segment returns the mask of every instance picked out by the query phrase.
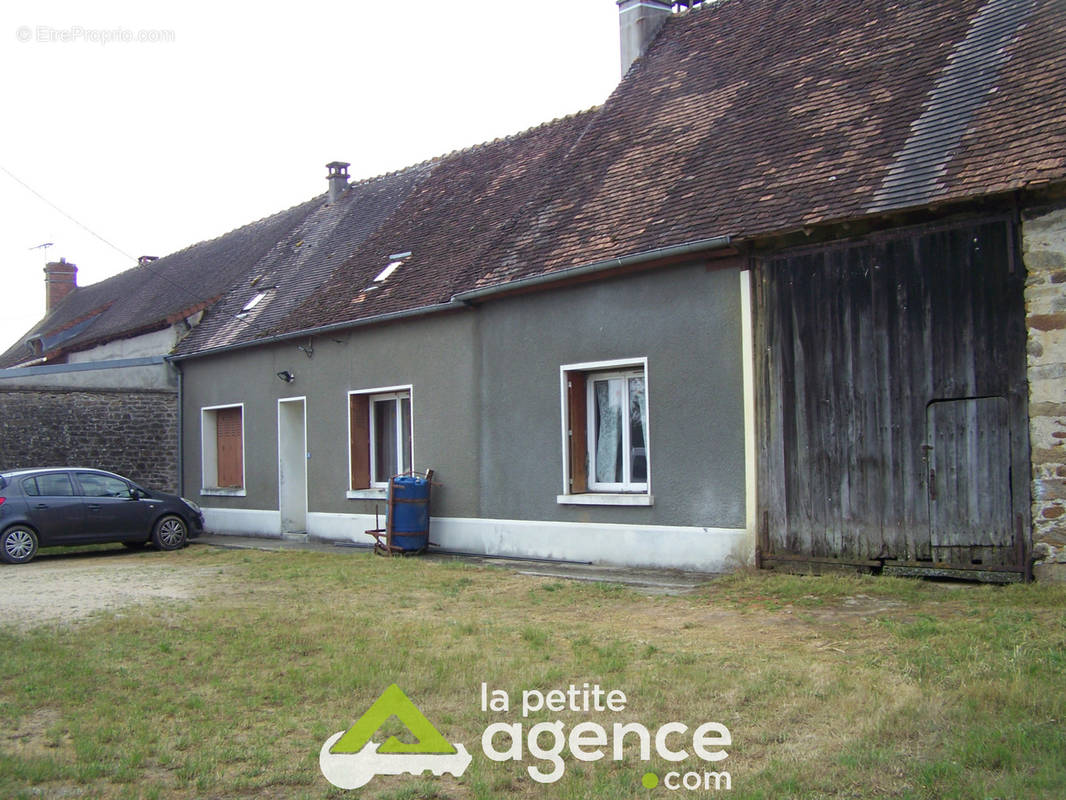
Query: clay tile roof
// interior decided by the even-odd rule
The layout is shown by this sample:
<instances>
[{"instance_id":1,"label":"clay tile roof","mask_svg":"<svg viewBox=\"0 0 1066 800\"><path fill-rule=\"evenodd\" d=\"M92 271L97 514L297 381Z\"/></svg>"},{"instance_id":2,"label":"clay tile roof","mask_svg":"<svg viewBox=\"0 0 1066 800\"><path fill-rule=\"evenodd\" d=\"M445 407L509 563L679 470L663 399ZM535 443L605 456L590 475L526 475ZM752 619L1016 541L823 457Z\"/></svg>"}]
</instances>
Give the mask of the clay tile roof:
<instances>
[{"instance_id":1,"label":"clay tile roof","mask_svg":"<svg viewBox=\"0 0 1066 800\"><path fill-rule=\"evenodd\" d=\"M398 172L353 183L334 204L321 196L312 201L310 210L263 254L209 311L200 324L175 348L178 355L248 342L291 329L285 320L323 285L329 283L330 277L395 210L398 205L429 171L429 165L417 165ZM254 299L254 306L244 311Z\"/></svg>"},{"instance_id":2,"label":"clay tile roof","mask_svg":"<svg viewBox=\"0 0 1066 800\"><path fill-rule=\"evenodd\" d=\"M242 227L216 238L196 244L143 266L137 266L99 282L75 289L51 312L0 356L0 368L15 366L34 357L24 344L29 337L42 337L46 348L45 356L54 361L68 351L85 349L117 339L162 329L209 306L268 251L311 210L313 204L305 203Z\"/></svg>"},{"instance_id":3,"label":"clay tile roof","mask_svg":"<svg viewBox=\"0 0 1066 800\"><path fill-rule=\"evenodd\" d=\"M1059 0L800 0L783 5L775 0L722 0L670 18L643 59L637 62L552 178L544 184L536 207L487 253L479 285L492 285L573 266L721 235L740 237L793 230L807 225L1021 188L1036 180L1063 180L1066 172L1066 6Z\"/></svg>"},{"instance_id":4,"label":"clay tile roof","mask_svg":"<svg viewBox=\"0 0 1066 800\"><path fill-rule=\"evenodd\" d=\"M407 196L331 277L280 325L292 330L371 317L448 302L455 293L473 284L484 267L484 249L506 232L513 220L523 218L544 181L558 172L568 152L596 112L592 110L548 123L516 135L455 152L427 163L424 172ZM374 281L391 262L390 256L409 251L411 255L384 281Z\"/></svg>"},{"instance_id":5,"label":"clay tile roof","mask_svg":"<svg viewBox=\"0 0 1066 800\"><path fill-rule=\"evenodd\" d=\"M1034 183L1066 181L1066 7L1063 0L719 0L670 16L652 45L602 107L356 184L334 205L320 197L263 221L71 294L34 332L52 335L77 330L64 346L76 346L156 325L190 308L221 298L177 351L184 355L252 343L258 339L447 304L459 292L720 236L744 239L892 211L1012 191ZM158 278L169 273L177 284L200 287L193 298Z\"/></svg>"}]
</instances>

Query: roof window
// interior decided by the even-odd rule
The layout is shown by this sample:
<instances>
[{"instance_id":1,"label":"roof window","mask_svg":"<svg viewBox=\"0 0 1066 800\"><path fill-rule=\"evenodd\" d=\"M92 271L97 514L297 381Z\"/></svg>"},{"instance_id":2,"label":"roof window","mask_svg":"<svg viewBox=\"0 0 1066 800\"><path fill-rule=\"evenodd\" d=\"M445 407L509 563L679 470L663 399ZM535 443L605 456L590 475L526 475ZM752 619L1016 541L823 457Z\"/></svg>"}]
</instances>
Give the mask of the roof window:
<instances>
[{"instance_id":1,"label":"roof window","mask_svg":"<svg viewBox=\"0 0 1066 800\"><path fill-rule=\"evenodd\" d=\"M236 313L237 318L243 319L248 315L250 311L256 307L266 296L268 290L259 292L248 301L243 307L240 312Z\"/></svg>"},{"instance_id":2,"label":"roof window","mask_svg":"<svg viewBox=\"0 0 1066 800\"><path fill-rule=\"evenodd\" d=\"M380 284L387 280L412 254L409 250L405 252L396 253L389 256L390 261L386 267L373 279L373 282Z\"/></svg>"},{"instance_id":3,"label":"roof window","mask_svg":"<svg viewBox=\"0 0 1066 800\"><path fill-rule=\"evenodd\" d=\"M374 282L379 283L383 282L395 272L404 262L397 260L389 263L387 267L383 270L374 278Z\"/></svg>"}]
</instances>

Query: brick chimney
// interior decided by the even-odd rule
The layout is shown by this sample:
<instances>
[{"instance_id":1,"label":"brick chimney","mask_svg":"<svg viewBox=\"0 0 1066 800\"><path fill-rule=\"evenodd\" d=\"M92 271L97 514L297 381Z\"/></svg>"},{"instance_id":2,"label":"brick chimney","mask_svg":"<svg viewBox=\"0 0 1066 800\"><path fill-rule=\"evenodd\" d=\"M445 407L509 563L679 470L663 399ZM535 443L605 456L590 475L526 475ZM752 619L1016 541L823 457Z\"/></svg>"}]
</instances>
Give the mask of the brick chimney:
<instances>
[{"instance_id":1,"label":"brick chimney","mask_svg":"<svg viewBox=\"0 0 1066 800\"><path fill-rule=\"evenodd\" d=\"M66 262L62 256L59 261L47 263L44 269L46 277L46 313L50 313L59 303L77 287L76 278L77 268L75 264Z\"/></svg>"},{"instance_id":2,"label":"brick chimney","mask_svg":"<svg viewBox=\"0 0 1066 800\"><path fill-rule=\"evenodd\" d=\"M662 25L671 14L673 4L672 0L617 0L619 15L621 54L621 70L623 78L633 62L642 56L655 37Z\"/></svg>"},{"instance_id":3,"label":"brick chimney","mask_svg":"<svg viewBox=\"0 0 1066 800\"><path fill-rule=\"evenodd\" d=\"M346 162L334 161L326 165L329 171L327 178L329 186L328 193L330 203L335 203L340 197L348 186L349 175L347 170L351 163Z\"/></svg>"}]
</instances>

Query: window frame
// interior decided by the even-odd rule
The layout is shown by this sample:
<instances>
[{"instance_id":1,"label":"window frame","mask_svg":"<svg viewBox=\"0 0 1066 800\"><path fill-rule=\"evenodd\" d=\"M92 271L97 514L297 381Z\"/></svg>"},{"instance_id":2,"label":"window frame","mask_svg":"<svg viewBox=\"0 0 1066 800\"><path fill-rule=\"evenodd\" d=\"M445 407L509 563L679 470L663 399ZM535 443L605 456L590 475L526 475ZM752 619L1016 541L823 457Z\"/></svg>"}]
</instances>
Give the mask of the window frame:
<instances>
[{"instance_id":1,"label":"window frame","mask_svg":"<svg viewBox=\"0 0 1066 800\"><path fill-rule=\"evenodd\" d=\"M560 366L561 430L563 474L563 493L557 496L557 503L567 505L651 506L655 503L652 491L651 424L648 358L642 357L567 364ZM628 378L644 377L645 422L644 426L646 481L603 484L593 480L595 441L594 408L594 380L625 377L628 406ZM626 474L630 469L627 449ZM623 441L629 441L627 432Z\"/></svg>"},{"instance_id":2,"label":"window frame","mask_svg":"<svg viewBox=\"0 0 1066 800\"><path fill-rule=\"evenodd\" d=\"M413 412L414 406L413 384L350 390L347 394L348 418L348 444L349 478L346 496L350 499L379 499L385 496L390 475L381 480L376 473L378 445L374 415L376 403L392 402L396 404L395 448L398 455L406 450L412 469L414 462L415 441ZM404 428L403 400L407 400L406 432ZM361 440L356 453L356 436L365 437L365 447ZM405 439L409 439L409 449L404 447ZM403 460L401 455L399 467Z\"/></svg>"},{"instance_id":3,"label":"window frame","mask_svg":"<svg viewBox=\"0 0 1066 800\"><path fill-rule=\"evenodd\" d=\"M244 402L201 407L201 487L200 494L206 496L246 496L247 478L246 435L246 415ZM239 486L219 486L219 477L218 426L217 421L219 412L231 409L239 409L241 418L240 438L241 452L241 482Z\"/></svg>"},{"instance_id":4,"label":"window frame","mask_svg":"<svg viewBox=\"0 0 1066 800\"><path fill-rule=\"evenodd\" d=\"M595 425L596 409L595 383L605 381L618 380L622 381L625 392L624 408L628 411L631 400L629 383L630 379L638 377L644 381L646 390L646 375L643 369L628 369L603 372L595 371L586 373L586 426L588 466L587 485L589 491L596 492L639 494L648 493L648 481L634 481L631 474L632 466L632 448L630 426L626 424L621 425L621 445L624 455L622 460L623 476L621 482L604 482L595 479L596 470L597 446ZM647 422L645 418L645 460L647 461Z\"/></svg>"}]
</instances>

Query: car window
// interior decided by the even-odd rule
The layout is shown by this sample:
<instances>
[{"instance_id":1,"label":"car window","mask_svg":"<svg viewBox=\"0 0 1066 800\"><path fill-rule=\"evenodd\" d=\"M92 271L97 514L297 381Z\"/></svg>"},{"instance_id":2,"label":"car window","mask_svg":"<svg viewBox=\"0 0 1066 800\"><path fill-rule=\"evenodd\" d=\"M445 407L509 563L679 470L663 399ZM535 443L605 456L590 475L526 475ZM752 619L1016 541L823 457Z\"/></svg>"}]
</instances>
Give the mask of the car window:
<instances>
[{"instance_id":1,"label":"car window","mask_svg":"<svg viewBox=\"0 0 1066 800\"><path fill-rule=\"evenodd\" d=\"M34 478L27 478L22 481L22 487L25 494L29 496L74 496L73 486L69 476L65 473L39 475Z\"/></svg>"},{"instance_id":2,"label":"car window","mask_svg":"<svg viewBox=\"0 0 1066 800\"><path fill-rule=\"evenodd\" d=\"M128 484L120 479L108 476L91 473L78 473L77 477L84 496L91 497L110 497L131 498L131 492Z\"/></svg>"}]
</instances>

